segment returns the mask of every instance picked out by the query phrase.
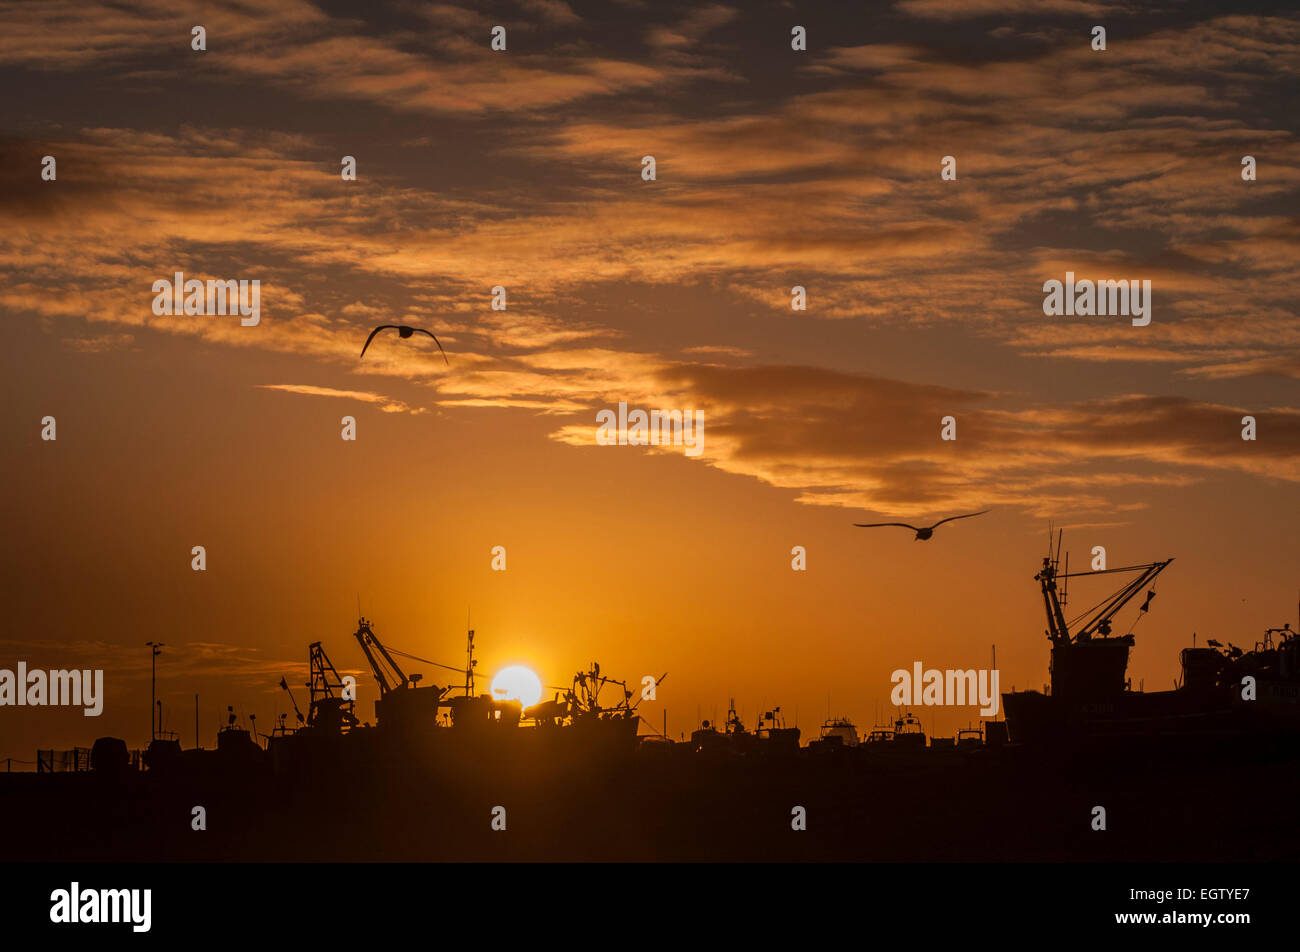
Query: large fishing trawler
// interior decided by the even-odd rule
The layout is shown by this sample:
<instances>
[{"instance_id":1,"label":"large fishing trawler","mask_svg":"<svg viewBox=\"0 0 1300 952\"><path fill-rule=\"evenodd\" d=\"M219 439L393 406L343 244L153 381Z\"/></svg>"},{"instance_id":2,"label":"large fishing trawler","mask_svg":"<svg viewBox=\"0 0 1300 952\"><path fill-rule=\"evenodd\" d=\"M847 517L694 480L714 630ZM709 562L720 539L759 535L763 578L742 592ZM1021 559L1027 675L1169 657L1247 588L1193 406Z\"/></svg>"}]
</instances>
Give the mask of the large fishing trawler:
<instances>
[{"instance_id":1,"label":"large fishing trawler","mask_svg":"<svg viewBox=\"0 0 1300 952\"><path fill-rule=\"evenodd\" d=\"M1113 617L1145 588L1148 592L1137 616L1145 615L1156 592L1148 587L1173 559L1105 570L1073 573L1060 571L1061 538L1059 532L1054 550L1051 546L1035 579L1040 585L1048 623L1046 634L1051 643L1050 688L1046 691L1013 691L1002 694L1010 740L1017 744L1065 744L1082 741L1157 738L1266 737L1300 731L1300 637L1288 625L1271 629L1249 650L1213 641L1181 651L1182 676L1173 690L1149 692L1134 689L1126 674L1130 650L1136 641L1132 631L1119 635L1112 634ZM1068 579L1108 574L1127 574L1130 580L1089 610L1067 622Z\"/></svg>"}]
</instances>

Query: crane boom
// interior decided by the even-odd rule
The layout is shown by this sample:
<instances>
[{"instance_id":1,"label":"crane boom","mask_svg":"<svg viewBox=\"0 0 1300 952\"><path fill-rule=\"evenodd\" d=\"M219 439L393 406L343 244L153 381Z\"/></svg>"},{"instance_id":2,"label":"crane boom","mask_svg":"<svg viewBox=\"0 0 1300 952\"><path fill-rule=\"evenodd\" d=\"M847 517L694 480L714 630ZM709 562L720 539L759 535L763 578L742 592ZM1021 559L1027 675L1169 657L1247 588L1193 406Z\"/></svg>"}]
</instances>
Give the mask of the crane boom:
<instances>
[{"instance_id":1,"label":"crane boom","mask_svg":"<svg viewBox=\"0 0 1300 952\"><path fill-rule=\"evenodd\" d=\"M1048 637L1053 643L1088 642L1094 635L1109 636L1111 618L1144 587L1152 582L1174 559L1089 572L1059 573L1060 556L1058 551L1044 558L1042 569L1035 577L1040 583L1048 620ZM1093 575L1121 573L1136 572L1141 573L1105 599L1089 612L1075 633L1071 634L1063 610L1063 600L1058 591L1057 580Z\"/></svg>"},{"instance_id":2,"label":"crane boom","mask_svg":"<svg viewBox=\"0 0 1300 952\"><path fill-rule=\"evenodd\" d=\"M1092 617L1075 635L1076 640L1089 640L1095 632L1107 637L1110 633L1110 619L1142 589L1166 568L1174 559L1166 560L1128 568L1132 571L1141 570L1141 574L1113 595L1099 613Z\"/></svg>"},{"instance_id":3,"label":"crane boom","mask_svg":"<svg viewBox=\"0 0 1300 952\"><path fill-rule=\"evenodd\" d=\"M374 634L369 621L361 617L358 630L354 633L379 685L381 697L408 684L408 678L383 645ZM376 650L380 657L376 657Z\"/></svg>"}]
</instances>

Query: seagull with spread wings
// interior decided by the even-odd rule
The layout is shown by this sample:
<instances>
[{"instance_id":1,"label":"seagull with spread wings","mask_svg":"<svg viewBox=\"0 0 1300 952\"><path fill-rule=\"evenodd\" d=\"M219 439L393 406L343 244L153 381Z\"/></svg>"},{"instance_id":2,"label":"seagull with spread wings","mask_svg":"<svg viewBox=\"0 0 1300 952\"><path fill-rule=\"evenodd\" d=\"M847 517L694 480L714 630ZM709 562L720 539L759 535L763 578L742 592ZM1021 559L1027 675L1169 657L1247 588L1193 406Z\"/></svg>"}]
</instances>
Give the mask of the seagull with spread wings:
<instances>
[{"instance_id":1,"label":"seagull with spread wings","mask_svg":"<svg viewBox=\"0 0 1300 952\"><path fill-rule=\"evenodd\" d=\"M361 351L362 359L371 342L380 331L391 329L397 330L401 339L409 339L417 332L424 333L433 339L443 357L445 363L449 366L449 362L444 351L436 336L426 329L403 325L381 325L371 331Z\"/></svg>"},{"instance_id":2,"label":"seagull with spread wings","mask_svg":"<svg viewBox=\"0 0 1300 952\"><path fill-rule=\"evenodd\" d=\"M935 529L942 524L959 519L967 518L984 514L992 510L982 510L984 511L949 517L927 527L916 527L909 524L901 523L855 524L853 526L862 528L897 526L907 528L916 533L915 541L924 541L931 538Z\"/></svg>"}]
</instances>

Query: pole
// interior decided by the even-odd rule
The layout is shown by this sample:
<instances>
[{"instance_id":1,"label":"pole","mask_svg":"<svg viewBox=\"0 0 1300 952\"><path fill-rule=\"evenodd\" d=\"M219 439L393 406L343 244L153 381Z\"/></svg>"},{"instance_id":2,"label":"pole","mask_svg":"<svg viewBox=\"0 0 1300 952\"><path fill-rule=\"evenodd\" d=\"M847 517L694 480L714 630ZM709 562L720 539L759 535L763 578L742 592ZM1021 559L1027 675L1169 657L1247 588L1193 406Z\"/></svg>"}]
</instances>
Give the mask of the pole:
<instances>
[{"instance_id":1,"label":"pole","mask_svg":"<svg viewBox=\"0 0 1300 952\"><path fill-rule=\"evenodd\" d=\"M160 650L164 643L157 643L150 641L145 644L151 647L151 742L157 737L154 720L156 701L156 657L161 653Z\"/></svg>"},{"instance_id":2,"label":"pole","mask_svg":"<svg viewBox=\"0 0 1300 952\"><path fill-rule=\"evenodd\" d=\"M200 747L199 740L199 697L197 693L194 695L195 701L195 735L196 739L195 744L196 749Z\"/></svg>"}]
</instances>

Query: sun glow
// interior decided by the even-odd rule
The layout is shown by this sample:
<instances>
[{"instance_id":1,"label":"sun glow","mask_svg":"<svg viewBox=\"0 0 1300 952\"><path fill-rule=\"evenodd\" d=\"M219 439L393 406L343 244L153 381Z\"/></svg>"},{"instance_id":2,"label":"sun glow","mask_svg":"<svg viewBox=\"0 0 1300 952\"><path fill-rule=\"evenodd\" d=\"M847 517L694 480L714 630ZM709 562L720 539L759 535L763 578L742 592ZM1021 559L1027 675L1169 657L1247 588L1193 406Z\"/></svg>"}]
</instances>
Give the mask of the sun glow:
<instances>
[{"instance_id":1,"label":"sun glow","mask_svg":"<svg viewBox=\"0 0 1300 952\"><path fill-rule=\"evenodd\" d=\"M532 707L542 699L543 688L540 678L530 669L521 665L512 665L501 670L494 677L491 683L491 693L496 700L519 700L524 708Z\"/></svg>"}]
</instances>

